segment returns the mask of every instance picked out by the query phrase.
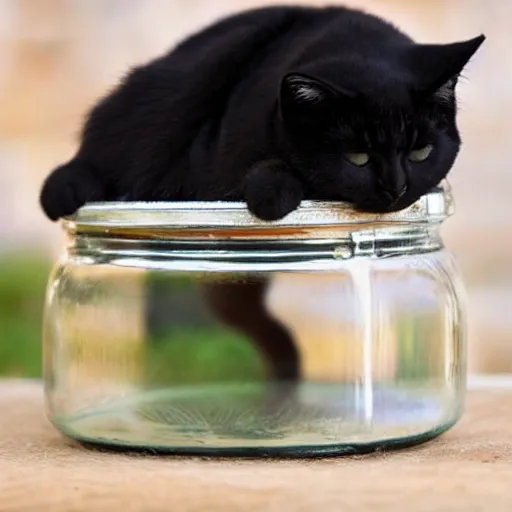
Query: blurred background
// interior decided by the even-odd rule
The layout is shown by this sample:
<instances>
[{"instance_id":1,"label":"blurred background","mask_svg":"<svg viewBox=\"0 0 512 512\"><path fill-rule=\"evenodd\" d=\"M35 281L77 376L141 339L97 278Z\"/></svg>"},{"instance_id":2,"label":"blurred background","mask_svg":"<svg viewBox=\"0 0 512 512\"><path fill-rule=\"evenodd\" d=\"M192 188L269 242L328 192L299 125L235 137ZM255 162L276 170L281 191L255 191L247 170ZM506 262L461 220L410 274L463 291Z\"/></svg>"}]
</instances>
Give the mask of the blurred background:
<instances>
[{"instance_id":1,"label":"blurred background","mask_svg":"<svg viewBox=\"0 0 512 512\"><path fill-rule=\"evenodd\" d=\"M62 248L63 240L59 226L46 220L38 206L39 188L48 171L74 154L83 115L130 67L157 56L171 47L177 40L221 15L250 7L276 3L265 0L0 0L0 375L21 376L38 376L40 372L41 311L48 270ZM386 17L420 42L448 42L473 37L483 32L489 39L468 67L459 86L460 104L460 125L464 142L463 151L451 176L458 212L444 227L445 243L456 255L464 273L469 292L470 324L470 371L476 373L512 373L512 235L512 212L509 199L512 174L507 157L512 139L512 90L511 30L512 2L504 0L345 0L344 4L357 6ZM301 3L324 4L311 0Z\"/></svg>"}]
</instances>

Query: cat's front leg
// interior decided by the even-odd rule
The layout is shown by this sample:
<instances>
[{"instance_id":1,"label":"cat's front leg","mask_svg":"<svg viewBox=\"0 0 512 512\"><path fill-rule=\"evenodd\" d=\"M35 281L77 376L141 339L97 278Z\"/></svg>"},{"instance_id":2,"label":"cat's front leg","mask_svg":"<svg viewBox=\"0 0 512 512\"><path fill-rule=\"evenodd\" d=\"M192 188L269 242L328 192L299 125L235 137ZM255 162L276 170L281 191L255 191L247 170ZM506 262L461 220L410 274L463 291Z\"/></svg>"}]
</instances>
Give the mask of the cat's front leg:
<instances>
[{"instance_id":1,"label":"cat's front leg","mask_svg":"<svg viewBox=\"0 0 512 512\"><path fill-rule=\"evenodd\" d=\"M302 185L285 162L278 159L262 161L251 168L245 179L245 200L251 213L262 220L271 221L281 219L299 207L304 195L304 191Z\"/></svg>"},{"instance_id":2,"label":"cat's front leg","mask_svg":"<svg viewBox=\"0 0 512 512\"><path fill-rule=\"evenodd\" d=\"M45 213L52 221L75 213L80 207L89 202L100 201L106 200L106 186L102 179L97 176L87 164L75 159L68 163L55 169L48 177L43 185L40 197L40 203Z\"/></svg>"}]
</instances>

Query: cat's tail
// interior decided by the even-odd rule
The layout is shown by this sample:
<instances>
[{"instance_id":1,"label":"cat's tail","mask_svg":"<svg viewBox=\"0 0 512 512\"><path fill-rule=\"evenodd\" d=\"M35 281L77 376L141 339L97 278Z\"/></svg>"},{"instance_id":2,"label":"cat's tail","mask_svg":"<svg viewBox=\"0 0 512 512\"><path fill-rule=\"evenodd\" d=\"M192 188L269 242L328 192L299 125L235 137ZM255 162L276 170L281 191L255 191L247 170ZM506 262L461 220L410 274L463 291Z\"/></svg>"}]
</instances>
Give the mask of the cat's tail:
<instances>
[{"instance_id":1,"label":"cat's tail","mask_svg":"<svg viewBox=\"0 0 512 512\"><path fill-rule=\"evenodd\" d=\"M89 202L106 200L106 184L97 176L89 165L75 158L66 164L57 168L48 176L43 184L40 196L40 203L43 210L47 217L54 221L67 216L74 214L80 207Z\"/></svg>"}]
</instances>

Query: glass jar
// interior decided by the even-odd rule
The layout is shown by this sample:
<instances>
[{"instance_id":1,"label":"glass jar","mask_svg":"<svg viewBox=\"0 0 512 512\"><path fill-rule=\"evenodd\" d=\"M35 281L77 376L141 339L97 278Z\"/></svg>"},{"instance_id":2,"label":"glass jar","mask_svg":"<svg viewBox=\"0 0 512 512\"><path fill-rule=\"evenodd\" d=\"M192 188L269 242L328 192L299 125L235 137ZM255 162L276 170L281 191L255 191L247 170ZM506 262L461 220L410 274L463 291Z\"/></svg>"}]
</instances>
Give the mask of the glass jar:
<instances>
[{"instance_id":1,"label":"glass jar","mask_svg":"<svg viewBox=\"0 0 512 512\"><path fill-rule=\"evenodd\" d=\"M242 203L109 203L88 205L63 223L69 240L65 254L54 270L49 281L44 332L45 387L49 417L61 432L78 441L113 447L173 453L300 456L355 453L411 445L436 437L457 422L463 408L466 370L465 324L458 273L451 255L444 249L438 228L453 208L448 187L431 192L405 211L382 215L358 213L343 203L308 202L279 222L267 223L251 217Z\"/></svg>"}]
</instances>

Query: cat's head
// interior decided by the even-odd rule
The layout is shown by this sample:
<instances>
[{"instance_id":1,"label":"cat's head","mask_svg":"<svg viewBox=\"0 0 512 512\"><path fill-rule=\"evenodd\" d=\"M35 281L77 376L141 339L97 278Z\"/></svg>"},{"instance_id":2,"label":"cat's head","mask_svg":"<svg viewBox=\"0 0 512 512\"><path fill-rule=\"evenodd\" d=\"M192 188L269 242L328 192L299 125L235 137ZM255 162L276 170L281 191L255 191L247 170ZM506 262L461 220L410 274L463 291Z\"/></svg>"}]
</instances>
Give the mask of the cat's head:
<instances>
[{"instance_id":1,"label":"cat's head","mask_svg":"<svg viewBox=\"0 0 512 512\"><path fill-rule=\"evenodd\" d=\"M284 77L281 84L280 97L280 117L285 136L286 152L292 166L300 172L308 198L349 201L361 210L380 212L397 210L407 207L441 182L453 165L460 147L460 138L456 123L456 105L455 88L461 71L485 39L481 36L468 41L446 45L411 45L379 49L374 58L364 60L359 57L327 60L314 63Z\"/></svg>"}]
</instances>

